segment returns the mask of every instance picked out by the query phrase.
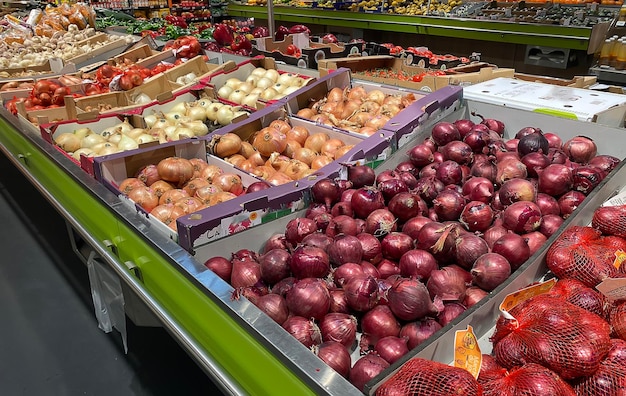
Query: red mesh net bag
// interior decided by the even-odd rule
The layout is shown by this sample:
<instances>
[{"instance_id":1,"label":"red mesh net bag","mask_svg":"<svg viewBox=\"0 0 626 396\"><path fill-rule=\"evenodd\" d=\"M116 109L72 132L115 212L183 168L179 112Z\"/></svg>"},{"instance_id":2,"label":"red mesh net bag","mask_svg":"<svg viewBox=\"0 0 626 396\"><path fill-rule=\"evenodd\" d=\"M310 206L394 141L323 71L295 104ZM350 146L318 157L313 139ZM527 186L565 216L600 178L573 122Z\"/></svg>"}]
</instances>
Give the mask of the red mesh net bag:
<instances>
[{"instance_id":1,"label":"red mesh net bag","mask_svg":"<svg viewBox=\"0 0 626 396\"><path fill-rule=\"evenodd\" d=\"M588 311L596 314L606 319L611 306L611 305L607 298L601 293L596 290L586 286L580 281L573 279L560 279L550 291L549 294L558 297L562 298L571 303Z\"/></svg>"},{"instance_id":2,"label":"red mesh net bag","mask_svg":"<svg viewBox=\"0 0 626 396\"><path fill-rule=\"evenodd\" d=\"M600 207L595 210L592 219L592 227L598 229L602 234L618 236L619 237L626 238L626 205L621 205L615 206Z\"/></svg>"},{"instance_id":3,"label":"red mesh net bag","mask_svg":"<svg viewBox=\"0 0 626 396\"><path fill-rule=\"evenodd\" d=\"M483 384L483 396L576 396L573 387L553 371L538 364L530 363L512 370L501 377Z\"/></svg>"},{"instance_id":4,"label":"red mesh net bag","mask_svg":"<svg viewBox=\"0 0 626 396\"><path fill-rule=\"evenodd\" d=\"M509 311L515 320L505 319L503 315L497 320L495 332L492 337L494 355L498 363L509 370L530 363L542 364L567 380L593 374L598 368L610 348L610 325L600 317L559 298L544 294L532 298L521 303Z\"/></svg>"},{"instance_id":5,"label":"red mesh net bag","mask_svg":"<svg viewBox=\"0 0 626 396\"><path fill-rule=\"evenodd\" d=\"M613 332L615 336L623 340L626 340L626 302L622 302L611 309L609 316L609 322L612 327Z\"/></svg>"},{"instance_id":6,"label":"red mesh net bag","mask_svg":"<svg viewBox=\"0 0 626 396\"><path fill-rule=\"evenodd\" d=\"M626 395L626 341L619 339L612 339L610 351L607 356L601 363L599 368L593 375L574 381L573 385L577 395L582 396L622 396Z\"/></svg>"},{"instance_id":7,"label":"red mesh net bag","mask_svg":"<svg viewBox=\"0 0 626 396\"><path fill-rule=\"evenodd\" d=\"M450 366L440 363L419 358L413 358L405 363L397 372L380 386L376 392L376 396L395 396L418 395L441 396L479 396L483 395L481 386L469 372L463 369Z\"/></svg>"},{"instance_id":8,"label":"red mesh net bag","mask_svg":"<svg viewBox=\"0 0 626 396\"><path fill-rule=\"evenodd\" d=\"M563 232L548 249L546 256L546 263L549 269L559 278L571 278L579 280L589 287L594 287L606 278L615 276L619 271L614 265L616 257L615 252L620 249L626 251L626 240L619 237L612 236L606 237L601 235L600 231L590 227L572 226Z\"/></svg>"},{"instance_id":9,"label":"red mesh net bag","mask_svg":"<svg viewBox=\"0 0 626 396\"><path fill-rule=\"evenodd\" d=\"M506 375L508 371L497 363L497 362L493 356L485 354L483 354L480 369L479 375L477 381L482 385L484 390L484 385L492 381L502 379Z\"/></svg>"}]
</instances>

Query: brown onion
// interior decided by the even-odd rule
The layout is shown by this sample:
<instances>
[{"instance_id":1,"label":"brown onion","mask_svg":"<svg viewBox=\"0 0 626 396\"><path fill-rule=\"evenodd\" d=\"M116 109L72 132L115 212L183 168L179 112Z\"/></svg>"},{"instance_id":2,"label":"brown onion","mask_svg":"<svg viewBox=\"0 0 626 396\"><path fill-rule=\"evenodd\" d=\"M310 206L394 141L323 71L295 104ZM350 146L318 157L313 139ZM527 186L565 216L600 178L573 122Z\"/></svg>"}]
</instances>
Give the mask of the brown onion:
<instances>
[{"instance_id":1,"label":"brown onion","mask_svg":"<svg viewBox=\"0 0 626 396\"><path fill-rule=\"evenodd\" d=\"M265 127L255 135L252 145L261 155L268 157L274 153L282 153L285 149L287 145L287 139L285 134L278 129L270 127Z\"/></svg>"}]
</instances>

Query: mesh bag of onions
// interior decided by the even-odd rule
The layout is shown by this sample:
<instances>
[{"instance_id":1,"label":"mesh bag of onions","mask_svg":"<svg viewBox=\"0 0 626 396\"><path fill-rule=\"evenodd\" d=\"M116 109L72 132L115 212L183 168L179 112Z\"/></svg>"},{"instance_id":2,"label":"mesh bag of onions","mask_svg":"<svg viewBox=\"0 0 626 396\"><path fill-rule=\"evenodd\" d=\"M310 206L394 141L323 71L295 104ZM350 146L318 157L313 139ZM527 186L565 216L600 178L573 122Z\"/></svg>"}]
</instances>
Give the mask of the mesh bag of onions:
<instances>
[{"instance_id":1,"label":"mesh bag of onions","mask_svg":"<svg viewBox=\"0 0 626 396\"><path fill-rule=\"evenodd\" d=\"M594 287L605 279L616 275L621 271L614 264L617 250L626 250L626 240L616 236L602 236L600 231L591 227L573 226L565 230L554 242L549 248L546 255L546 263L549 269L560 279L567 278L577 279L589 287Z\"/></svg>"},{"instance_id":2,"label":"mesh bag of onions","mask_svg":"<svg viewBox=\"0 0 626 396\"><path fill-rule=\"evenodd\" d=\"M550 291L549 294L558 297L562 298L571 303L588 311L596 314L604 318L606 318L612 305L609 301L603 294L592 288L586 286L581 282L575 279L560 279Z\"/></svg>"},{"instance_id":3,"label":"mesh bag of onions","mask_svg":"<svg viewBox=\"0 0 626 396\"><path fill-rule=\"evenodd\" d=\"M621 205L617 206L598 207L594 212L592 220L592 227L598 229L602 234L618 236L619 237L626 238L626 205Z\"/></svg>"},{"instance_id":4,"label":"mesh bag of onions","mask_svg":"<svg viewBox=\"0 0 626 396\"><path fill-rule=\"evenodd\" d=\"M540 364L552 370L566 380L591 375L597 371L603 358L607 355L610 347L610 325L600 317L568 302L563 299L544 294L529 299L512 308L509 312L515 319L506 319L503 315L497 320L495 332L492 337L494 355L498 363L508 369L530 363Z\"/></svg>"},{"instance_id":5,"label":"mesh bag of onions","mask_svg":"<svg viewBox=\"0 0 626 396\"><path fill-rule=\"evenodd\" d=\"M451 396L455 395L474 396L479 396L483 395L482 387L470 373L466 370L450 366L440 363L419 358L413 358L405 363L397 372L380 386L376 392L377 396L423 395L438 396Z\"/></svg>"},{"instance_id":6,"label":"mesh bag of onions","mask_svg":"<svg viewBox=\"0 0 626 396\"><path fill-rule=\"evenodd\" d=\"M483 396L543 396L547 395L554 396L577 396L570 384L568 383L557 374L551 370L538 364L533 363L529 363L521 367L512 369L508 372L504 372L500 378L494 378L487 382L482 382L483 388Z\"/></svg>"},{"instance_id":7,"label":"mesh bag of onions","mask_svg":"<svg viewBox=\"0 0 626 396\"><path fill-rule=\"evenodd\" d=\"M593 375L575 381L573 384L577 395L594 396L619 396L626 395L626 341L619 339L611 339L611 348L606 358L601 362L600 367Z\"/></svg>"}]
</instances>

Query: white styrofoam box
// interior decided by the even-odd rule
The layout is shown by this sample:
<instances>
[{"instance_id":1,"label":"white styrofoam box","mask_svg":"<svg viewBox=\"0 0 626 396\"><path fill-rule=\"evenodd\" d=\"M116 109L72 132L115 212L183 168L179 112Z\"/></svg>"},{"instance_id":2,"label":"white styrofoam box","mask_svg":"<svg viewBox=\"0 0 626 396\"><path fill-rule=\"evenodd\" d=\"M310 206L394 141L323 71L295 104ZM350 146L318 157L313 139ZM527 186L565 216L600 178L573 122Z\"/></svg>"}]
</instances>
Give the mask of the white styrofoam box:
<instances>
[{"instance_id":1,"label":"white styrofoam box","mask_svg":"<svg viewBox=\"0 0 626 396\"><path fill-rule=\"evenodd\" d=\"M483 102L566 118L597 123L612 126L623 127L626 114L626 96L607 92L599 92L591 90L524 81L508 78L498 78L492 80L466 87L462 90L464 98L472 101Z\"/></svg>"}]
</instances>

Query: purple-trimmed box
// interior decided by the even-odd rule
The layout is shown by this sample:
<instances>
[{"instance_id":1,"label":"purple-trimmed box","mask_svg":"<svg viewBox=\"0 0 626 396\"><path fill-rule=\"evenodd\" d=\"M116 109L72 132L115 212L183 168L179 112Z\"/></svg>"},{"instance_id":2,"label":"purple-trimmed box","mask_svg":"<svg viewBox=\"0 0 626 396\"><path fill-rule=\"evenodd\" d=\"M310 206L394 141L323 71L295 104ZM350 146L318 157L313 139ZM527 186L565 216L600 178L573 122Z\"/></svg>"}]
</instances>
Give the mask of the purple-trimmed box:
<instances>
[{"instance_id":1,"label":"purple-trimmed box","mask_svg":"<svg viewBox=\"0 0 626 396\"><path fill-rule=\"evenodd\" d=\"M138 212L146 216L152 225L175 241L180 240L177 232L154 217L121 193L119 186L124 179L135 176L139 170L148 165L157 164L163 159L170 157L179 157L188 159L197 158L205 160L208 164L220 167L224 172L237 174L246 188L251 184L261 180L238 169L226 162L213 156L207 155L205 140L195 138L182 141L171 142L155 146L94 158L94 170L95 178L102 183L125 203L135 207ZM241 212L241 207L234 213L226 209L221 203L203 210L218 213L221 218ZM232 200L237 201L241 196ZM194 213L189 216L195 218Z\"/></svg>"},{"instance_id":2,"label":"purple-trimmed box","mask_svg":"<svg viewBox=\"0 0 626 396\"><path fill-rule=\"evenodd\" d=\"M394 136L394 149L401 149L422 132L425 125L432 126L436 120L445 116L453 111L461 105L462 93L462 88L457 86L446 86L417 100L397 115L384 126L383 130L392 132Z\"/></svg>"},{"instance_id":3,"label":"purple-trimmed box","mask_svg":"<svg viewBox=\"0 0 626 396\"><path fill-rule=\"evenodd\" d=\"M428 95L426 92L399 87L352 79L351 72L349 68L340 68L319 79L314 83L290 95L286 96L285 101L289 112L293 117L297 114L299 110L310 107L311 104L325 98L333 88L343 88L361 86L368 92L375 90L379 90L386 94L397 95L406 95L413 94L417 101L424 98ZM387 128L400 115L404 113L406 117L414 117L419 116L422 112L415 113L416 108L412 111L408 111L404 109L389 121L380 129L393 130L393 128ZM343 129L352 134L359 135L358 133Z\"/></svg>"}]
</instances>

